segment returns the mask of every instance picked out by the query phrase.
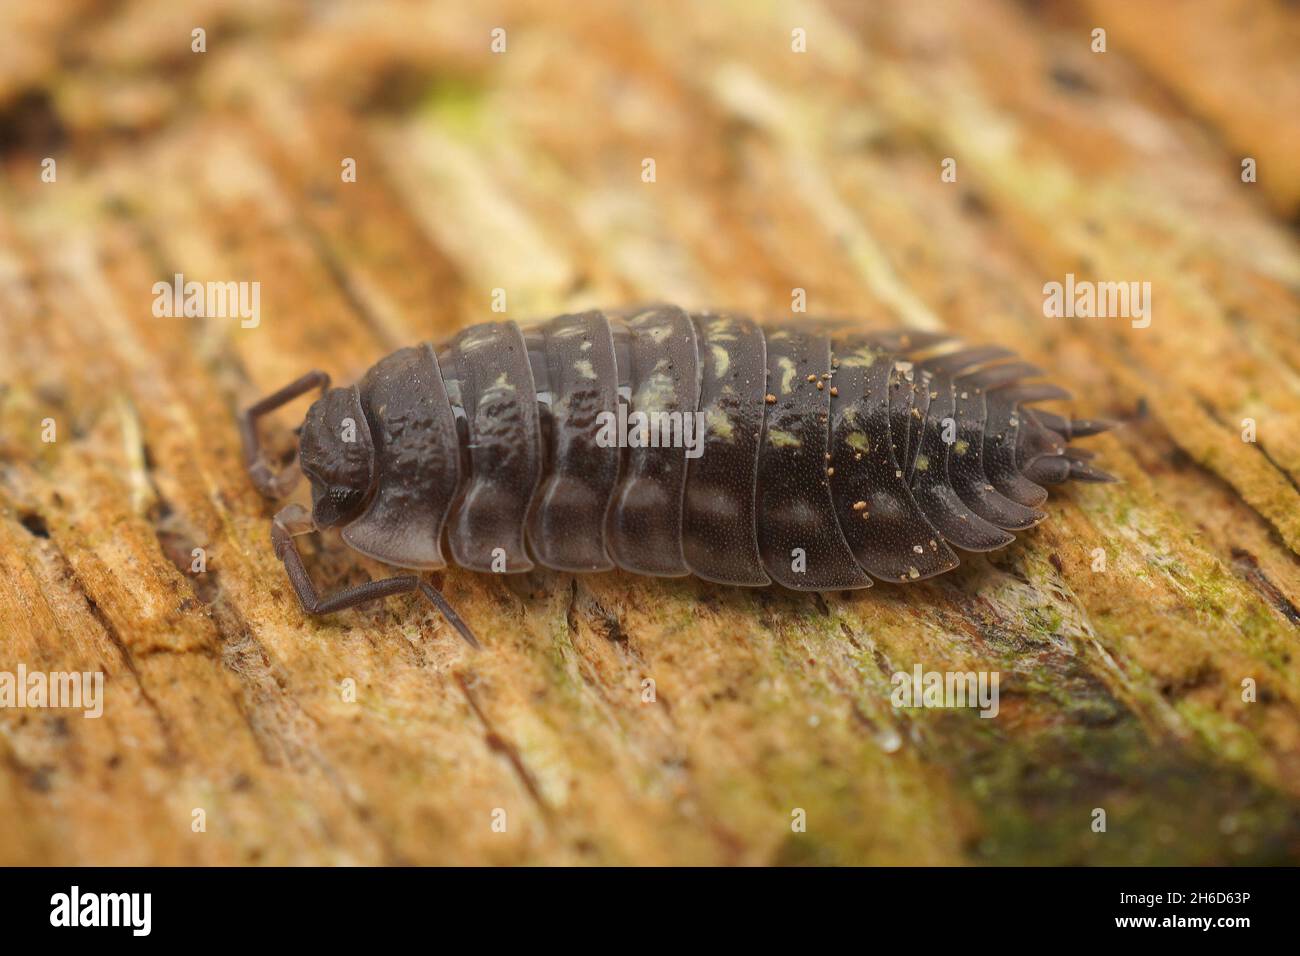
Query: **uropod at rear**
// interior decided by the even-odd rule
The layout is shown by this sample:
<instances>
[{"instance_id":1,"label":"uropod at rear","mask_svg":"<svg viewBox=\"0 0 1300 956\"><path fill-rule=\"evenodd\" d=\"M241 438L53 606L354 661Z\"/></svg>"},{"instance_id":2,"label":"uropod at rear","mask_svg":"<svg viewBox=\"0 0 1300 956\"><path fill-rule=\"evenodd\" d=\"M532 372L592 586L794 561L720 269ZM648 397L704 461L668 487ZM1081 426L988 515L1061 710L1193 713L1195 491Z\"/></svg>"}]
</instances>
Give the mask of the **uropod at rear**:
<instances>
[{"instance_id":1,"label":"uropod at rear","mask_svg":"<svg viewBox=\"0 0 1300 956\"><path fill-rule=\"evenodd\" d=\"M273 518L272 541L305 612L326 614L391 595L419 590L471 644L473 633L421 573L454 564L480 572L521 573L540 566L577 574L618 569L653 576L696 576L723 585L823 591L923 580L958 566L957 551L995 551L1044 518L1045 486L1069 481L1114 481L1068 441L1111 427L1100 420L1072 420L1031 405L1070 396L1004 347L964 347L947 336L906 331L849 331L810 325L763 328L744 316L657 306L619 313L595 311L563 315L530 329L509 321L471 325L446 344L405 347L380 360L354 386L330 387L329 376L316 370L248 408L240 420L246 463L252 483L269 498L291 491L297 471L274 472L260 448L257 419L311 389L321 389L300 430L299 465L312 484L313 509L290 504ZM295 535L337 526L349 547L380 561L412 572L318 596L295 544Z\"/></svg>"}]
</instances>

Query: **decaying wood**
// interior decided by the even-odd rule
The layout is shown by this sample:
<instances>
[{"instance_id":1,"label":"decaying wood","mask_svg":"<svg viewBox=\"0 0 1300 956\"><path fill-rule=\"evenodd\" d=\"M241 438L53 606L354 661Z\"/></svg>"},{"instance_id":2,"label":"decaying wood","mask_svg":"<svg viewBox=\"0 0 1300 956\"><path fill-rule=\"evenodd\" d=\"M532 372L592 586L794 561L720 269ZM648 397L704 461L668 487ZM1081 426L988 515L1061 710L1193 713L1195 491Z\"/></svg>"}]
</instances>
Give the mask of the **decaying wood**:
<instances>
[{"instance_id":1,"label":"decaying wood","mask_svg":"<svg viewBox=\"0 0 1300 956\"><path fill-rule=\"evenodd\" d=\"M0 38L0 670L103 670L108 684L102 719L54 710L0 710L0 863L630 863L1295 862L1300 856L1300 378L1297 125L1297 11L1281 3L1129 4L673 4L555 5L200 3L10 4ZM1014 345L1074 391L1076 413L1124 419L1126 426L1091 443L1124 485L1074 488L1051 498L1049 520L1010 548L919 586L820 596L721 589L697 582L540 574L516 586L450 570L444 589L488 645L475 655L416 597L313 621L300 612L269 546L269 511L240 470L235 410L314 366L349 382L385 352L487 318L493 288L506 289L512 318L655 298L781 314L797 286L811 309ZM1001 672L1001 715L891 707L891 673L923 667ZM1152 282L1154 321L1044 318L1041 286L1064 277ZM152 316L153 282L187 279L261 282L261 322ZM386 574L327 537L313 560L318 582L336 586ZM294 416L282 414L272 434L287 447ZM1241 182L1242 157L1258 159L1258 183ZM1107 53L1089 50L1093 27L1108 29ZM207 29L207 53L190 52L193 27ZM495 26L507 29L506 53L488 50ZM942 158L957 159L957 182L940 181ZM806 30L808 53L790 52L792 29ZM342 158L356 159L357 182L340 182ZM192 549L206 549L207 572L190 573ZM45 156L57 159L57 182L40 181Z\"/></svg>"}]
</instances>

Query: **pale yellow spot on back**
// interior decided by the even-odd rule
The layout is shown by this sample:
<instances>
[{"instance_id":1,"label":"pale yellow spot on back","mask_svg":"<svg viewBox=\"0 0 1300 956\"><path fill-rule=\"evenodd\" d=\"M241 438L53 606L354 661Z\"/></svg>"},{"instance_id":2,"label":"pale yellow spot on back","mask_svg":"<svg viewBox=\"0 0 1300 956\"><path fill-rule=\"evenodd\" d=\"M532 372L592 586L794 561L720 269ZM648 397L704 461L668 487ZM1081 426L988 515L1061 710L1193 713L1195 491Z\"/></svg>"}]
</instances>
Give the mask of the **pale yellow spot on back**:
<instances>
[{"instance_id":1,"label":"pale yellow spot on back","mask_svg":"<svg viewBox=\"0 0 1300 956\"><path fill-rule=\"evenodd\" d=\"M719 345L711 345L711 351L713 356L715 369L716 377L721 378L725 376L729 369L729 363L730 359L729 354L725 348Z\"/></svg>"},{"instance_id":2,"label":"pale yellow spot on back","mask_svg":"<svg viewBox=\"0 0 1300 956\"><path fill-rule=\"evenodd\" d=\"M668 409L676 405L676 398L673 378L668 372L669 361L665 358L657 360L654 370L641 382L633 398L633 405L636 410L647 411Z\"/></svg>"},{"instance_id":3,"label":"pale yellow spot on back","mask_svg":"<svg viewBox=\"0 0 1300 956\"><path fill-rule=\"evenodd\" d=\"M790 432L779 429L769 429L767 434L769 443L776 447L791 447L796 448L801 447L802 443L798 437Z\"/></svg>"},{"instance_id":4,"label":"pale yellow spot on back","mask_svg":"<svg viewBox=\"0 0 1300 956\"><path fill-rule=\"evenodd\" d=\"M866 368L874 364L876 353L870 346L863 346L845 356L838 356L839 366L853 368Z\"/></svg>"},{"instance_id":5,"label":"pale yellow spot on back","mask_svg":"<svg viewBox=\"0 0 1300 956\"><path fill-rule=\"evenodd\" d=\"M710 407L706 412L706 421L709 434L725 442L732 443L734 436L734 426L728 415L720 409Z\"/></svg>"},{"instance_id":6,"label":"pale yellow spot on back","mask_svg":"<svg viewBox=\"0 0 1300 956\"><path fill-rule=\"evenodd\" d=\"M790 394L793 389L793 385L797 372L793 361L787 357L782 357L777 360L781 376L781 390L782 394Z\"/></svg>"}]
</instances>

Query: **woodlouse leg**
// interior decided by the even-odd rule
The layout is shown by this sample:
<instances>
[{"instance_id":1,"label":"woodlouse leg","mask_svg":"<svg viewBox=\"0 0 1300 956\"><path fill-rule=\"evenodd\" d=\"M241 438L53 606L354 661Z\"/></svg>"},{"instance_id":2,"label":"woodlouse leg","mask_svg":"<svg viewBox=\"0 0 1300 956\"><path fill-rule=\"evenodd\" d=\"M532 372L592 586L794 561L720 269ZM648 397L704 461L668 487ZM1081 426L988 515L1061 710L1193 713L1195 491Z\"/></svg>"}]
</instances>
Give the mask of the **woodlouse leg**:
<instances>
[{"instance_id":1,"label":"woodlouse leg","mask_svg":"<svg viewBox=\"0 0 1300 956\"><path fill-rule=\"evenodd\" d=\"M318 386L323 393L330 385L330 376L321 370L313 370L247 408L239 420L246 469L252 483L263 496L274 499L284 497L296 484L299 474L295 466L276 474L263 455L257 429L257 422L260 417L273 411Z\"/></svg>"},{"instance_id":2,"label":"woodlouse leg","mask_svg":"<svg viewBox=\"0 0 1300 956\"><path fill-rule=\"evenodd\" d=\"M272 543L277 558L282 561L298 600L306 613L316 615L335 613L367 602L417 590L430 600L447 621L469 645L477 649L481 646L468 626L449 604L443 595L429 583L412 574L395 576L350 587L324 597L319 595L306 569L294 538L314 530L309 513L301 505L293 504L283 509L274 516L272 527Z\"/></svg>"}]
</instances>

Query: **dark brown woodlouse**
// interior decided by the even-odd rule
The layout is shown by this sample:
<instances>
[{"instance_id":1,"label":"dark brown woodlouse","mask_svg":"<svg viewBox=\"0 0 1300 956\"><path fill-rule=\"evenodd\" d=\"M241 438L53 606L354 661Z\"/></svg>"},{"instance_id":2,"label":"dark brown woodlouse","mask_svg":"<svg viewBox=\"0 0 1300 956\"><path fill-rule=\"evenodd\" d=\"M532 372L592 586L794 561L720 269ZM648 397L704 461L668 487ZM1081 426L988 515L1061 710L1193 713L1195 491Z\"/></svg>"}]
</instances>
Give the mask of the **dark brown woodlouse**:
<instances>
[{"instance_id":1,"label":"dark brown woodlouse","mask_svg":"<svg viewBox=\"0 0 1300 956\"><path fill-rule=\"evenodd\" d=\"M957 567L956 550L998 550L1044 517L1045 484L1114 480L1067 441L1111 427L1107 421L1067 419L1028 405L1071 396L1059 387L1026 381L1043 373L1000 347L962 348L946 336L905 331L833 331L810 326L764 329L743 316L655 306L623 313L564 314L528 331L509 321L469 326L441 349L424 343L383 357L355 386L331 388L327 374L314 371L249 408L241 420L246 463L253 483L270 498L290 491L297 471L275 473L261 451L256 427L259 417L313 388L322 389L301 430L299 465L312 483L313 509L292 505L275 515L271 539L305 611L321 615L402 592L422 591L471 644L474 636L437 590L416 573L378 580L319 598L293 539L311 530L339 527L348 546L385 563L417 572L445 568L444 541L455 564L474 571L525 572L538 565L569 572L626 571L655 576L695 575L720 584L824 591L921 580ZM688 442L686 413L704 423L693 448L674 447L646 424L671 424L674 412ZM610 441L620 415L637 426Z\"/></svg>"}]
</instances>

